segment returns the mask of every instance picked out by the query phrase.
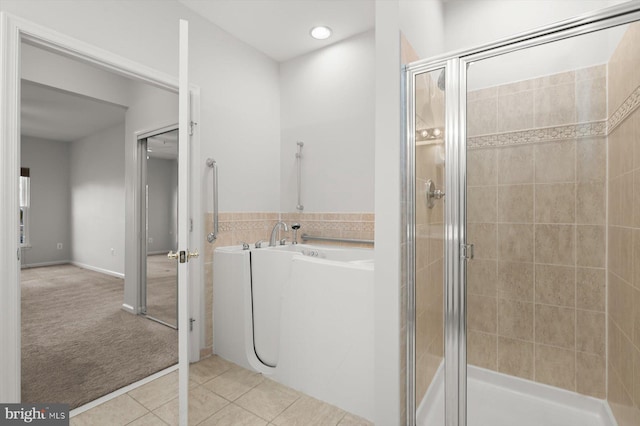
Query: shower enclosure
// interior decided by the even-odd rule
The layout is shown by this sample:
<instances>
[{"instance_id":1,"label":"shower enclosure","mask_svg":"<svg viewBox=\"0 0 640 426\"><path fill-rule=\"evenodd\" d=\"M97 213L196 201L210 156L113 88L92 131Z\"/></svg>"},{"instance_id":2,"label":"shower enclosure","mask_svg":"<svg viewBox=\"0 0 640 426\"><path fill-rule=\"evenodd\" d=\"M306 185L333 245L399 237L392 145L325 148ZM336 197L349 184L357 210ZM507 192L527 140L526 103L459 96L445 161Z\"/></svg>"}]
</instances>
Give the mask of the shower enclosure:
<instances>
[{"instance_id":1,"label":"shower enclosure","mask_svg":"<svg viewBox=\"0 0 640 426\"><path fill-rule=\"evenodd\" d=\"M640 156L640 22L640 5L631 2L582 16L486 46L409 64L405 70L406 126L405 169L407 313L407 425L548 425L640 426Z\"/></svg>"}]
</instances>

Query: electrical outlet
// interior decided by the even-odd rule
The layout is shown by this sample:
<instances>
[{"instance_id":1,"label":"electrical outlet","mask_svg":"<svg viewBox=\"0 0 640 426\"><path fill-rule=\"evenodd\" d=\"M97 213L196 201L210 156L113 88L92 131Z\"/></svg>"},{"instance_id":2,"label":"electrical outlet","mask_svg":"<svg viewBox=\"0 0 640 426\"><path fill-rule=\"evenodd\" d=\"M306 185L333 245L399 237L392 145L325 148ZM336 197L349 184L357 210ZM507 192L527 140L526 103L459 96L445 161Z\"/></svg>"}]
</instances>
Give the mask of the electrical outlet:
<instances>
[{"instance_id":1,"label":"electrical outlet","mask_svg":"<svg viewBox=\"0 0 640 426\"><path fill-rule=\"evenodd\" d=\"M63 249L63 243L57 243L57 249L59 250Z\"/></svg>"},{"instance_id":2,"label":"electrical outlet","mask_svg":"<svg viewBox=\"0 0 640 426\"><path fill-rule=\"evenodd\" d=\"M111 255L114 256L115 256L115 249L113 248L111 248Z\"/></svg>"}]
</instances>

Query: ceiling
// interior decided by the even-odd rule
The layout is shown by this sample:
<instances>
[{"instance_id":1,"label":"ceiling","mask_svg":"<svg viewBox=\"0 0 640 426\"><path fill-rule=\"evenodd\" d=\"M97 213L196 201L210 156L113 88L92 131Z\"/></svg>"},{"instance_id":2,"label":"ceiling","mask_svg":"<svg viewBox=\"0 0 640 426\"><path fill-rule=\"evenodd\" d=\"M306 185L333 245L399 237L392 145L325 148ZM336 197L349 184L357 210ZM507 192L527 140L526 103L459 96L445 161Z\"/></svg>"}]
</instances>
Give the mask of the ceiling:
<instances>
[{"instance_id":1,"label":"ceiling","mask_svg":"<svg viewBox=\"0 0 640 426\"><path fill-rule=\"evenodd\" d=\"M183 4L239 39L259 50L278 62L285 61L374 28L375 13L373 0L219 0L212 1L197 0L178 0ZM312 27L319 25L329 26L333 31L332 37L322 41L311 38L309 32Z\"/></svg>"},{"instance_id":2,"label":"ceiling","mask_svg":"<svg viewBox=\"0 0 640 426\"><path fill-rule=\"evenodd\" d=\"M21 135L49 140L70 142L82 139L99 131L106 129L124 121L127 108L99 100L28 81L22 79L21 90Z\"/></svg>"}]
</instances>

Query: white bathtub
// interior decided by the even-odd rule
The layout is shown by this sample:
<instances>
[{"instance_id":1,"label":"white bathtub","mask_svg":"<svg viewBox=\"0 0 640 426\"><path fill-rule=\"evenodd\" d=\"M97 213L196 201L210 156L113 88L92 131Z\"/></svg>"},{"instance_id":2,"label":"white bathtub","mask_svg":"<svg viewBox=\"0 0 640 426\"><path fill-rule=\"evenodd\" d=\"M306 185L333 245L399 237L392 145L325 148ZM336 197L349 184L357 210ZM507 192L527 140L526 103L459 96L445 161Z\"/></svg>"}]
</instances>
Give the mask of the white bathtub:
<instances>
[{"instance_id":1,"label":"white bathtub","mask_svg":"<svg viewBox=\"0 0 640 426\"><path fill-rule=\"evenodd\" d=\"M299 244L258 249L242 250L242 246L222 247L217 249L214 258L214 352L224 358L243 366L260 372L279 382L368 419L373 419L373 382L374 378L373 347L373 249L350 249Z\"/></svg>"}]
</instances>

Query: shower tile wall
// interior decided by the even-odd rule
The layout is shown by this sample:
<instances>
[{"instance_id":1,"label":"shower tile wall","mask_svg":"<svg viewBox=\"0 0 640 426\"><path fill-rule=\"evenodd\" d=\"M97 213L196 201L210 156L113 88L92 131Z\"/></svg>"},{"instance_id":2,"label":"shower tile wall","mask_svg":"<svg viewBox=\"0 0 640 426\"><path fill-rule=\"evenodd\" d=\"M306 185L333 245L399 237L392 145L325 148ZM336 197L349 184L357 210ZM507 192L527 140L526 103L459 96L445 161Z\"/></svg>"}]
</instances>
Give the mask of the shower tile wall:
<instances>
[{"instance_id":1,"label":"shower tile wall","mask_svg":"<svg viewBox=\"0 0 640 426\"><path fill-rule=\"evenodd\" d=\"M609 141L609 199L608 236L609 240L608 265L608 346L609 350L608 375L608 399L619 426L640 426L640 108L640 71L640 24L636 23L628 29L609 62L609 106L611 114Z\"/></svg>"},{"instance_id":2,"label":"shower tile wall","mask_svg":"<svg viewBox=\"0 0 640 426\"><path fill-rule=\"evenodd\" d=\"M606 320L605 316L606 218L606 66L602 65L480 90L468 94L469 137L468 168L468 241L475 244L475 259L468 263L468 359L470 364L601 398L606 396Z\"/></svg>"},{"instance_id":3,"label":"shower tile wall","mask_svg":"<svg viewBox=\"0 0 640 426\"><path fill-rule=\"evenodd\" d=\"M273 227L278 220L282 220L289 225L296 221L300 223L299 238L302 233L324 236L365 239L374 239L374 214L370 213L301 213L255 212L219 213L219 233L218 238L214 244L206 243L204 252L205 308L205 341L204 348L201 352L202 357L212 354L213 342L213 263L214 249L218 247L238 245L244 242L252 244L260 240L268 241ZM211 232L213 225L213 213L205 213L205 233ZM290 242L292 234L290 229L286 236ZM331 245L340 245L338 242ZM316 244L321 242L312 242Z\"/></svg>"}]
</instances>

